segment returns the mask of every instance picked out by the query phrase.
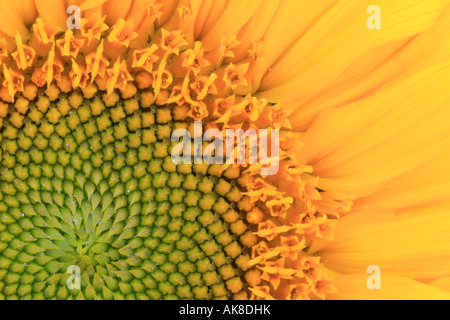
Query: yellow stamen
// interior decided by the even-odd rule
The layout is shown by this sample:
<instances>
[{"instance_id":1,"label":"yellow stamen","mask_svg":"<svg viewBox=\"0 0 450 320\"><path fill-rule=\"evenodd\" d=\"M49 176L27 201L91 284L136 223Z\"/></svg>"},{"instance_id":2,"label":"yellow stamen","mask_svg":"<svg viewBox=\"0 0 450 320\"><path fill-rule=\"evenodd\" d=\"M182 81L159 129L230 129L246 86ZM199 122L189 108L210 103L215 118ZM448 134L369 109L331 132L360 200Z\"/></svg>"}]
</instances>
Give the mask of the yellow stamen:
<instances>
[{"instance_id":1,"label":"yellow stamen","mask_svg":"<svg viewBox=\"0 0 450 320\"><path fill-rule=\"evenodd\" d=\"M70 77L72 81L72 86L73 88L80 87L84 87L86 83L87 79L87 76L84 70L82 70L86 68L80 68L80 67L72 57L72 69L69 74Z\"/></svg>"},{"instance_id":2,"label":"yellow stamen","mask_svg":"<svg viewBox=\"0 0 450 320\"><path fill-rule=\"evenodd\" d=\"M76 58L80 50L83 45L85 40L83 39L79 39L75 38L72 30L70 29L69 29L65 32L64 39L60 39L56 41L56 43L61 52L62 56L71 56L74 58Z\"/></svg>"},{"instance_id":3,"label":"yellow stamen","mask_svg":"<svg viewBox=\"0 0 450 320\"><path fill-rule=\"evenodd\" d=\"M87 72L87 73L91 73L91 83L93 83L98 74L102 79L105 75L107 65L108 66L109 66L109 62L103 55L103 40L102 40L99 45L96 51L91 53L86 56Z\"/></svg>"},{"instance_id":4,"label":"yellow stamen","mask_svg":"<svg viewBox=\"0 0 450 320\"><path fill-rule=\"evenodd\" d=\"M206 81L202 84L202 89L200 93L198 94L197 99L202 100L205 98L208 93L215 94L217 93L217 89L213 85L214 81L217 79L217 75L215 73L211 73L209 77L206 77ZM202 79L199 76L198 81ZM195 86L195 84L192 85Z\"/></svg>"},{"instance_id":5,"label":"yellow stamen","mask_svg":"<svg viewBox=\"0 0 450 320\"><path fill-rule=\"evenodd\" d=\"M20 33L17 33L15 37L17 47L17 51L13 53L12 54L13 58L15 59L19 69L25 70L28 66L32 64L33 61L30 59L35 58L25 54L24 47ZM28 47L28 54L34 51L33 49Z\"/></svg>"},{"instance_id":6,"label":"yellow stamen","mask_svg":"<svg viewBox=\"0 0 450 320\"><path fill-rule=\"evenodd\" d=\"M252 292L251 300L275 300L275 298L270 295L270 287L268 286L256 286L248 289Z\"/></svg>"},{"instance_id":7,"label":"yellow stamen","mask_svg":"<svg viewBox=\"0 0 450 320\"><path fill-rule=\"evenodd\" d=\"M24 76L19 73L17 73L12 70L8 68L4 65L3 72L5 80L4 79L3 85L7 88L11 101L14 102L14 98L15 94L19 91L23 91L24 81Z\"/></svg>"},{"instance_id":8,"label":"yellow stamen","mask_svg":"<svg viewBox=\"0 0 450 320\"><path fill-rule=\"evenodd\" d=\"M152 44L151 48L147 48L140 50L135 50L133 53L133 58L132 67L135 68L142 68L148 72L151 73L153 69L153 64L160 58L156 55L152 55L158 48L157 44Z\"/></svg>"},{"instance_id":9,"label":"yellow stamen","mask_svg":"<svg viewBox=\"0 0 450 320\"><path fill-rule=\"evenodd\" d=\"M111 69L107 69L107 74L108 72L109 79L107 83L107 91L108 95L112 94L114 88L124 89L129 81L133 81L133 77L129 73L127 69L126 63L119 58Z\"/></svg>"}]
</instances>

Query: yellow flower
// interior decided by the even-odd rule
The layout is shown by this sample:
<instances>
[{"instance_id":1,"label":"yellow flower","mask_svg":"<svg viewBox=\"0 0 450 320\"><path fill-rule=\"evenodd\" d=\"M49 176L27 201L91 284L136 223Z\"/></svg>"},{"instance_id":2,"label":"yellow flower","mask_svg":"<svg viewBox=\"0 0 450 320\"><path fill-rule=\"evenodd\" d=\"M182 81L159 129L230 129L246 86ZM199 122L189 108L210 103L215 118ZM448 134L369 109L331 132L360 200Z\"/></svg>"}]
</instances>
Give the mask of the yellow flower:
<instances>
[{"instance_id":1,"label":"yellow flower","mask_svg":"<svg viewBox=\"0 0 450 320\"><path fill-rule=\"evenodd\" d=\"M450 0L380 0L381 30L366 27L368 1L354 0L210 0L56 0L0 1L0 146L0 299L364 299L450 299L449 200L450 84ZM277 171L270 175L260 147L258 155L244 152L243 162L223 163L197 162L196 154L211 151L211 145L199 143L198 120L201 131L211 129L220 134L239 129L259 131L259 136L279 140L269 148L272 158L278 148ZM195 163L175 163L171 153L178 145L170 138L181 128L193 138L184 154ZM379 288L371 288L369 268L380 270ZM80 270L80 287L73 286L70 270ZM79 19L79 28L69 29L68 19ZM79 12L66 13L70 5L79 6ZM238 150L232 149L233 156L242 157ZM220 156L220 146L212 150Z\"/></svg>"}]
</instances>

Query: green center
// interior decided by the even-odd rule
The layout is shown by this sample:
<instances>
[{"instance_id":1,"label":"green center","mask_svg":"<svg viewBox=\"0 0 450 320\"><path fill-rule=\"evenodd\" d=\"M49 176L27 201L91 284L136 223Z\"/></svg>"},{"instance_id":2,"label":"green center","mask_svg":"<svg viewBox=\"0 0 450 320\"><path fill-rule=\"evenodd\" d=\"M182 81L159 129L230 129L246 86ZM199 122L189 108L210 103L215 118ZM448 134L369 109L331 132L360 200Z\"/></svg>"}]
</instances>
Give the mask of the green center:
<instances>
[{"instance_id":1,"label":"green center","mask_svg":"<svg viewBox=\"0 0 450 320\"><path fill-rule=\"evenodd\" d=\"M196 299L231 298L233 294L246 289L241 283L243 255L248 251L242 244L243 237L252 238L244 222L243 196L237 182L240 173L238 169L221 165L174 165L169 153L175 142L170 141L171 132L177 128L188 128L189 122L174 119L171 109L163 107L142 108L136 99L121 101L108 109L99 97L85 101L75 109L68 107L67 98L62 95L57 102L47 105L38 99L25 116L14 111L1 130L0 171L0 299ZM66 270L73 265L81 269L81 289L68 289L67 282L73 275Z\"/></svg>"}]
</instances>

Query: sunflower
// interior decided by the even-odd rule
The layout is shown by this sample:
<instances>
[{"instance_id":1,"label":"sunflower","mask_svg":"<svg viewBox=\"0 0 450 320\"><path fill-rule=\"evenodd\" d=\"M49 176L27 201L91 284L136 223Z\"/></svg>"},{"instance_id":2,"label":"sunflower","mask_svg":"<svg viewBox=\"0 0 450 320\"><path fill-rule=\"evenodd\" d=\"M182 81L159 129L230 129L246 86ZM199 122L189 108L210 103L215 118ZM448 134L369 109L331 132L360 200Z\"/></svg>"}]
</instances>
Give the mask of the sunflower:
<instances>
[{"instance_id":1,"label":"sunflower","mask_svg":"<svg viewBox=\"0 0 450 320\"><path fill-rule=\"evenodd\" d=\"M367 28L368 8L374 4L364 0L220 0L23 0L16 2L0 0L0 299L450 299L450 224L448 220L450 141L450 29L450 0L379 1L381 28ZM173 162L172 154L178 143L171 136L180 129L190 133L189 148L193 153L211 151L207 143L196 144L198 123L202 130L266 132L266 137L278 138L269 158L277 154L277 170L268 175L266 162L254 163L248 149L242 162ZM371 266L380 271L377 289L369 286Z\"/></svg>"}]
</instances>

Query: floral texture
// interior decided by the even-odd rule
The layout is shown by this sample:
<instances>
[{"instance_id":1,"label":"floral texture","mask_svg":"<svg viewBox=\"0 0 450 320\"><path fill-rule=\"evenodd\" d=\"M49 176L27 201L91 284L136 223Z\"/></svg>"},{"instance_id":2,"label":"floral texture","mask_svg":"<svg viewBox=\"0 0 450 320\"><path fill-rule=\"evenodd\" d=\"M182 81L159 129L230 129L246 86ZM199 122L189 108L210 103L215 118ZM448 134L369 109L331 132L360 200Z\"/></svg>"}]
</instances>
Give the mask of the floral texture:
<instances>
[{"instance_id":1,"label":"floral texture","mask_svg":"<svg viewBox=\"0 0 450 320\"><path fill-rule=\"evenodd\" d=\"M166 0L22 0L17 2L0 0L0 299L334 299L450 299L450 89L450 0L376 1L381 10L381 30L366 27L368 0ZM225 133L228 129L265 130L270 137L279 132L279 167L276 174L264 175L262 163L249 163L250 153L246 153L245 163L214 163L174 164L170 155L176 143L170 139L174 129L187 129L195 137L195 121L201 121L203 128ZM375 265L381 269L381 289L369 289L367 267ZM74 265L80 268L81 288L69 288L67 268ZM68 28L73 18L80 28ZM78 5L78 13L66 9Z\"/></svg>"}]
</instances>

